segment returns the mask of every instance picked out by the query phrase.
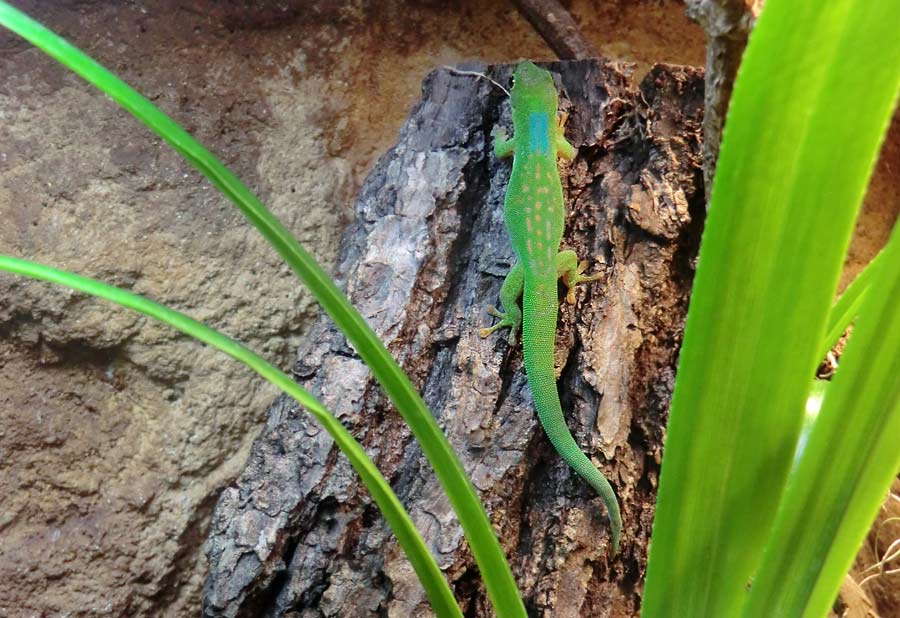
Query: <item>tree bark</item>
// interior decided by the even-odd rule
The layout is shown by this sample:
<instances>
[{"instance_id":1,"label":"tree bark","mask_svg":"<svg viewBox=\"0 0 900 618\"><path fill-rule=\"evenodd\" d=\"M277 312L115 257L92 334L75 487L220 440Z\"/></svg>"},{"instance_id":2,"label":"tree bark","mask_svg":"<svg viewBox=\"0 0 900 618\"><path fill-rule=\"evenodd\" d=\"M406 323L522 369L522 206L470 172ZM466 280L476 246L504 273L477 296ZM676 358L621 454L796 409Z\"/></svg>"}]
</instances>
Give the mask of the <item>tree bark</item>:
<instances>
[{"instance_id":1,"label":"tree bark","mask_svg":"<svg viewBox=\"0 0 900 618\"><path fill-rule=\"evenodd\" d=\"M608 521L599 498L566 466L546 439L534 413L519 348L509 349L503 336L481 339L477 329L491 323L483 308L498 301L499 287L514 258L503 226L502 202L511 167L491 154L490 130L499 124L511 132L509 103L490 82L439 69L426 78L421 99L401 131L396 146L383 156L365 182L356 206L356 219L344 235L339 270L346 292L412 378L448 436L478 490L507 553L531 616L633 616L638 613L667 412L704 211L700 142L703 95L702 73L695 69L657 65L637 89L622 66L595 60L547 64L559 78L569 140L579 148L576 160L561 165L568 215L564 246L575 249L604 279L579 289L575 307L561 303L556 355L563 406L575 437L614 485L622 505L624 525L621 554L607 560ZM204 616L431 616L421 586L363 486L327 435L295 403L283 397L274 403L241 477L219 497L207 543L209 570L204 597ZM467 616L493 616L460 527L418 445L344 337L323 317L299 351L293 374L331 409L362 442L405 504L447 575ZM508 84L513 66L466 66Z\"/></svg>"}]
</instances>

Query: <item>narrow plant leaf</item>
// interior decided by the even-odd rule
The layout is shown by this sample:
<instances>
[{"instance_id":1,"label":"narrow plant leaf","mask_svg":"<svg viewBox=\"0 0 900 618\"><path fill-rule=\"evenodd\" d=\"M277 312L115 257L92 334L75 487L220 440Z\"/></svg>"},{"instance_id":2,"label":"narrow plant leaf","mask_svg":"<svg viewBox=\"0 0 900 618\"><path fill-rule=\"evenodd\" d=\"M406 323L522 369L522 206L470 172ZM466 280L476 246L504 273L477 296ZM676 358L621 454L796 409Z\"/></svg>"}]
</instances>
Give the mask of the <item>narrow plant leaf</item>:
<instances>
[{"instance_id":1,"label":"narrow plant leaf","mask_svg":"<svg viewBox=\"0 0 900 618\"><path fill-rule=\"evenodd\" d=\"M814 0L768 0L749 42L730 106L692 295L668 428L643 606L643 616L734 616L740 612L751 577L758 565L792 461L832 301L853 225L897 92L900 4L894 1Z\"/></svg>"},{"instance_id":2,"label":"narrow plant leaf","mask_svg":"<svg viewBox=\"0 0 900 618\"><path fill-rule=\"evenodd\" d=\"M792 472L796 467L800 458L803 453L813 426L819 412L825 393L830 382L826 380L814 379L805 406L804 415L800 433L795 450L792 467Z\"/></svg>"},{"instance_id":3,"label":"narrow plant leaf","mask_svg":"<svg viewBox=\"0 0 900 618\"><path fill-rule=\"evenodd\" d=\"M0 24L21 36L101 90L153 130L201 172L238 207L248 220L255 226L310 290L347 338L370 369L409 426L434 470L458 518L479 568L489 597L498 615L524 617L525 609L504 554L476 492L463 467L433 416L405 374L360 314L321 267L239 179L177 124L146 99L98 63L40 24L4 2L0 2Z\"/></svg>"},{"instance_id":4,"label":"narrow plant leaf","mask_svg":"<svg viewBox=\"0 0 900 618\"><path fill-rule=\"evenodd\" d=\"M286 374L234 340L186 315L153 302L143 297L97 281L28 261L0 255L0 270L14 273L58 284L102 298L147 315L176 329L233 357L288 394L310 412L327 431L358 473L386 519L417 574L436 613L440 616L462 618L462 614L444 577L406 511L386 480L359 444L330 411L308 392L297 384Z\"/></svg>"},{"instance_id":5,"label":"narrow plant leaf","mask_svg":"<svg viewBox=\"0 0 900 618\"><path fill-rule=\"evenodd\" d=\"M893 238L870 274L871 291L865 295L852 336L848 342L837 372L828 389L795 473L790 477L761 566L751 588L745 617L792 616L825 616L900 467L900 450L897 446L900 427L900 315L897 304L900 293L900 235L895 228Z\"/></svg>"},{"instance_id":6,"label":"narrow plant leaf","mask_svg":"<svg viewBox=\"0 0 900 618\"><path fill-rule=\"evenodd\" d=\"M864 295L870 284L871 276L881 255L879 252L866 266L847 287L833 306L829 315L827 330L820 349L820 359L828 353L858 314Z\"/></svg>"}]
</instances>

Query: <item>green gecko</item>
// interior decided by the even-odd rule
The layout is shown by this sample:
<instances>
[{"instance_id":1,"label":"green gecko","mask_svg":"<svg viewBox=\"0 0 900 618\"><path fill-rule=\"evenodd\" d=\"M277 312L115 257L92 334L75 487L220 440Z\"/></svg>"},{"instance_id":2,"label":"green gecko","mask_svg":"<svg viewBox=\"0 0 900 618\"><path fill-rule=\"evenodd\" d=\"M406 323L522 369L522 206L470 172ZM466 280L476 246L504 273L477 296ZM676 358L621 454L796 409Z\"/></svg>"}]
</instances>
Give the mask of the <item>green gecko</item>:
<instances>
[{"instance_id":1,"label":"green gecko","mask_svg":"<svg viewBox=\"0 0 900 618\"><path fill-rule=\"evenodd\" d=\"M528 382L540 421L553 446L566 462L600 495L609 514L613 555L617 554L621 530L621 516L616 496L609 482L580 449L567 427L557 390L554 366L554 351L558 309L557 280L561 277L568 290L566 301L574 305L576 284L597 280L599 275L585 276L586 262L579 263L574 250L558 251L562 240L565 215L562 188L557 166L557 156L572 160L576 150L564 137L565 116L557 119L558 95L551 73L525 60L515 68L510 96L515 135L508 140L501 129L495 135L494 154L499 158L514 155L513 167L504 203L505 223L517 260L503 283L500 294L505 313L489 306L487 312L501 319L498 323L480 331L483 338L503 327L510 328L509 342L514 345L517 332L522 329L524 358ZM522 311L517 304L522 297Z\"/></svg>"}]
</instances>

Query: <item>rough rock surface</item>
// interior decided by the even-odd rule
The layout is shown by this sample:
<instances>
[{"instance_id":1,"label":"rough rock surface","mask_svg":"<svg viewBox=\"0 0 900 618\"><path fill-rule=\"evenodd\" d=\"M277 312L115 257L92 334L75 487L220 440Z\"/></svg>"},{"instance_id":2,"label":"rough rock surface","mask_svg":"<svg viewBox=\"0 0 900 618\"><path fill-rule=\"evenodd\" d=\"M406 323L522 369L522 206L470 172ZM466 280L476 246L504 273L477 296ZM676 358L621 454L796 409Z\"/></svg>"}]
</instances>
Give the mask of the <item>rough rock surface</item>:
<instances>
[{"instance_id":1,"label":"rough rock surface","mask_svg":"<svg viewBox=\"0 0 900 618\"><path fill-rule=\"evenodd\" d=\"M702 76L697 70L659 66L636 89L620 65L585 61L550 65L559 74L569 116L567 135L580 151L574 162L561 166L569 212L565 242L605 275L602 282L580 291L576 307L563 306L556 353L563 402L576 438L618 489L625 521L622 556L607 562L608 524L599 500L564 464L545 439L532 408L519 349L510 349L502 336L481 340L476 331L489 322L483 307L496 298L512 256L502 223L502 200L510 166L492 157L489 136L493 126L509 126L509 108L502 93L486 81L438 70L426 80L423 97L400 133L397 145L381 159L365 183L356 207L356 220L344 238L339 264L349 295L414 380L449 437L484 500L532 612L544 616L632 616L637 613L667 406L703 212L699 141L702 112ZM208 616L430 616L417 580L365 491L328 436L301 410L282 398L273 407L241 478L221 495L210 534L204 612ZM357 435L394 486L447 573L469 616L491 615L456 518L415 442L345 339L322 318L300 349L294 373ZM489 68L492 78L508 83L511 65Z\"/></svg>"}]
</instances>

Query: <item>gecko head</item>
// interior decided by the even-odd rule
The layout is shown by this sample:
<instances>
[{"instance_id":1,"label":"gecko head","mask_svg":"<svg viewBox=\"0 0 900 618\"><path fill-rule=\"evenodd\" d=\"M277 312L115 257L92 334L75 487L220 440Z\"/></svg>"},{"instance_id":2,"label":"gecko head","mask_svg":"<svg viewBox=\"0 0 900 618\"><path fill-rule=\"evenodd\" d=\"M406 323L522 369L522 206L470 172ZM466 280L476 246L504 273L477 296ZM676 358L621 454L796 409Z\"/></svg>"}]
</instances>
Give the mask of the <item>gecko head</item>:
<instances>
[{"instance_id":1,"label":"gecko head","mask_svg":"<svg viewBox=\"0 0 900 618\"><path fill-rule=\"evenodd\" d=\"M523 102L529 100L545 102L555 102L557 98L557 91L551 73L526 60L519 63L513 73L513 84L511 92L511 98L514 105L518 102Z\"/></svg>"}]
</instances>

